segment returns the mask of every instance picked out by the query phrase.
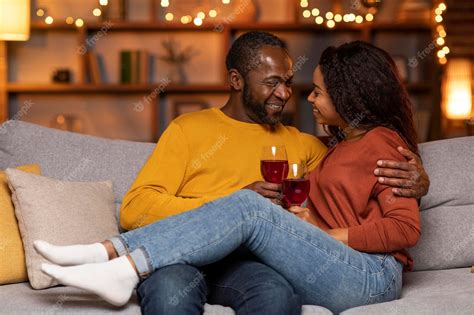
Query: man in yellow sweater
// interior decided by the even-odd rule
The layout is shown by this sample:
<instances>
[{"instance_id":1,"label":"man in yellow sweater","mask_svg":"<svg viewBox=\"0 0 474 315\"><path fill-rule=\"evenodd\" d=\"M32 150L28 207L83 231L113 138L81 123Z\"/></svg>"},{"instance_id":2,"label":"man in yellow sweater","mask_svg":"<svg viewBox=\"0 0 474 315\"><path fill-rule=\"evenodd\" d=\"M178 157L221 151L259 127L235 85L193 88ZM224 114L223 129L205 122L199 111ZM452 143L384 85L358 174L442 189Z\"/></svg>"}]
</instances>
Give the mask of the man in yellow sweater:
<instances>
[{"instance_id":1,"label":"man in yellow sweater","mask_svg":"<svg viewBox=\"0 0 474 315\"><path fill-rule=\"evenodd\" d=\"M133 229L198 207L205 203L243 188L249 188L278 202L280 190L279 185L263 182L260 172L260 156L262 146L281 144L286 146L289 162L306 161L309 170L313 170L328 150L317 138L300 132L295 128L280 124L282 110L292 93L293 64L282 41L273 35L262 32L250 32L236 40L229 52L226 61L231 89L229 100L222 109L210 109L181 116L172 121L161 137L153 153L140 172L123 201L121 212L121 226L126 229ZM205 302L230 306L239 314L299 314L302 306L287 281L273 270L240 251L223 261L219 262L204 269L204 275L195 267L183 265L172 266L158 271L140 285L138 289L143 313L156 314L192 314L201 313ZM421 176L405 193L427 190L426 175ZM417 162L400 166L407 170L400 178L411 176L414 169L422 167ZM398 183L406 185L411 183L398 179ZM384 170L389 176L394 171Z\"/></svg>"}]
</instances>

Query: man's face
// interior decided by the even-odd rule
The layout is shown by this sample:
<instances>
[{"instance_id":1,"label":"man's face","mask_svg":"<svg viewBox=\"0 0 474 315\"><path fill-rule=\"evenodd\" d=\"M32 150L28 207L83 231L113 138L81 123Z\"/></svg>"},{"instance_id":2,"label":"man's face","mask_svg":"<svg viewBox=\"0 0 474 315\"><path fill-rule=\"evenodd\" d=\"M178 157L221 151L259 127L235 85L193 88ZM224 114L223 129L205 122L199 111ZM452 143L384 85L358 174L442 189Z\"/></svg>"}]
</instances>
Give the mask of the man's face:
<instances>
[{"instance_id":1,"label":"man's face","mask_svg":"<svg viewBox=\"0 0 474 315\"><path fill-rule=\"evenodd\" d=\"M263 124L276 125L281 121L282 113L285 105L292 94L292 90L291 86L293 77L292 65L292 61L284 49L268 46L261 48L260 55L261 62L257 68L249 72L246 77L244 83L242 99L245 111L249 118L256 123Z\"/></svg>"}]
</instances>

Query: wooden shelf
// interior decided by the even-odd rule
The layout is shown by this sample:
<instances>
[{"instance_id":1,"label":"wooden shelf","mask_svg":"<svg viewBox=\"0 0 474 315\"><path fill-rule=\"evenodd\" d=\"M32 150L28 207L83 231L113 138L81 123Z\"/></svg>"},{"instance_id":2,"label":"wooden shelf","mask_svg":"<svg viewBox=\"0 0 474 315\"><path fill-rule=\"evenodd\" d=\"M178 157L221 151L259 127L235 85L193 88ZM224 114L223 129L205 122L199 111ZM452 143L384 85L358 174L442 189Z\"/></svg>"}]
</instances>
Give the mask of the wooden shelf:
<instances>
[{"instance_id":1,"label":"wooden shelf","mask_svg":"<svg viewBox=\"0 0 474 315\"><path fill-rule=\"evenodd\" d=\"M26 93L42 94L46 93L63 94L83 93L94 94L113 93L130 94L149 93L160 88L160 84L142 84L138 85L116 84L104 84L100 85L88 84L27 84L11 83L7 85L7 92L11 94ZM194 93L225 93L229 91L229 87L224 85L217 85L170 85L165 88L162 93L164 94L171 93L189 94Z\"/></svg>"},{"instance_id":2,"label":"wooden shelf","mask_svg":"<svg viewBox=\"0 0 474 315\"><path fill-rule=\"evenodd\" d=\"M212 31L223 30L217 26L234 31L243 31L258 30L290 32L311 31L325 31L329 32L336 31L361 31L366 29L374 31L424 31L431 32L431 25L428 23L408 23L404 24L394 23L382 23L378 22L357 24L351 23L339 23L332 30L323 25L318 25L314 23L296 23L292 24L274 23L243 23L239 24L211 23L206 23L198 27L193 24L187 24L155 22L113 22L112 26L107 31L140 31L159 32L182 31ZM65 23L54 23L50 25L46 24L42 21L33 21L31 25L33 30L68 30L72 31L82 29L90 31L99 31L104 27L104 23L97 22L87 23L81 28Z\"/></svg>"}]
</instances>

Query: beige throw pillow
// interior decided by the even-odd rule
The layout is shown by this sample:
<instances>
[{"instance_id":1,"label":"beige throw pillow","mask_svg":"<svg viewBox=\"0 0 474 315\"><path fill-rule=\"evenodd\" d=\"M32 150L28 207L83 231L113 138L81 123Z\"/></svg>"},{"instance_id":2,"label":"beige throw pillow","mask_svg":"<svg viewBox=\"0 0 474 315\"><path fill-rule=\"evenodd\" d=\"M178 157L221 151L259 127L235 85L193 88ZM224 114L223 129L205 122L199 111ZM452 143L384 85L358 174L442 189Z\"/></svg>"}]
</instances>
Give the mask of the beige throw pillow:
<instances>
[{"instance_id":1,"label":"beige throw pillow","mask_svg":"<svg viewBox=\"0 0 474 315\"><path fill-rule=\"evenodd\" d=\"M53 279L41 272L40 264L47 261L36 252L33 246L33 241L38 239L47 241L53 244L63 245L78 244L87 244L104 240L119 233L115 213L114 199L111 181L99 182L68 182L31 174L11 168L6 170L9 186L12 192L12 198L25 253L26 266L29 280L33 289L41 289L56 285Z\"/></svg>"}]
</instances>

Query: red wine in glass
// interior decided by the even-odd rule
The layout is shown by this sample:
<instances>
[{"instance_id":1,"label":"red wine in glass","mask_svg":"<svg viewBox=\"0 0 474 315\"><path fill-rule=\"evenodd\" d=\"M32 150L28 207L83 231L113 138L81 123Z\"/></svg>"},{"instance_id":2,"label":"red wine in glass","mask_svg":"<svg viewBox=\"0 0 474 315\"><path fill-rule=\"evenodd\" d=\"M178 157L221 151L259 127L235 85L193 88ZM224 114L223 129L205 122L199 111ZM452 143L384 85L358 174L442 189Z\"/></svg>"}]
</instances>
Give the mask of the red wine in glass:
<instances>
[{"instance_id":1,"label":"red wine in glass","mask_svg":"<svg viewBox=\"0 0 474 315\"><path fill-rule=\"evenodd\" d=\"M283 180L282 190L285 204L289 207L292 206L300 206L307 198L309 194L310 188L310 183L308 179L302 178L288 178Z\"/></svg>"},{"instance_id":2,"label":"red wine in glass","mask_svg":"<svg viewBox=\"0 0 474 315\"><path fill-rule=\"evenodd\" d=\"M281 184L283 180L287 177L289 168L288 165L288 161L286 149L284 145L273 145L262 147L262 150L260 162L260 168L262 176L266 182Z\"/></svg>"},{"instance_id":3,"label":"red wine in glass","mask_svg":"<svg viewBox=\"0 0 474 315\"><path fill-rule=\"evenodd\" d=\"M261 173L266 182L281 184L288 174L288 160L261 160L260 169L261 167Z\"/></svg>"}]
</instances>

